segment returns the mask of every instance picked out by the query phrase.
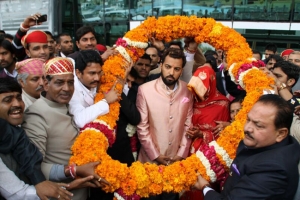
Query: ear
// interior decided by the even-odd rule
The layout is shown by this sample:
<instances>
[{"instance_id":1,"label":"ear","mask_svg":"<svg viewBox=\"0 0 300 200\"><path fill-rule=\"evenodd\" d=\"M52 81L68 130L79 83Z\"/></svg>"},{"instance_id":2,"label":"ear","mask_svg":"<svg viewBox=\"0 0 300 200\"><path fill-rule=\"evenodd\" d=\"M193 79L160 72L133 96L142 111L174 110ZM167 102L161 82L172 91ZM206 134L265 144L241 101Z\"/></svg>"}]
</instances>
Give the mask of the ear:
<instances>
[{"instance_id":1,"label":"ear","mask_svg":"<svg viewBox=\"0 0 300 200\"><path fill-rule=\"evenodd\" d=\"M44 86L43 84L44 90L44 91L48 92L49 89L49 85L50 83L45 77L44 82Z\"/></svg>"},{"instance_id":2,"label":"ear","mask_svg":"<svg viewBox=\"0 0 300 200\"><path fill-rule=\"evenodd\" d=\"M19 79L19 82L22 88L26 87L25 86L25 82L24 84L23 79Z\"/></svg>"},{"instance_id":3,"label":"ear","mask_svg":"<svg viewBox=\"0 0 300 200\"><path fill-rule=\"evenodd\" d=\"M76 41L76 46L79 48L77 49L81 49L79 47L79 43L80 42Z\"/></svg>"},{"instance_id":4,"label":"ear","mask_svg":"<svg viewBox=\"0 0 300 200\"><path fill-rule=\"evenodd\" d=\"M30 55L30 51L27 49L25 49L26 54L28 57L32 57Z\"/></svg>"},{"instance_id":5,"label":"ear","mask_svg":"<svg viewBox=\"0 0 300 200\"><path fill-rule=\"evenodd\" d=\"M295 82L295 79L292 78L288 79L287 84L287 85L291 87Z\"/></svg>"},{"instance_id":6,"label":"ear","mask_svg":"<svg viewBox=\"0 0 300 200\"><path fill-rule=\"evenodd\" d=\"M56 47L60 52L61 50L61 46L58 42L56 45Z\"/></svg>"},{"instance_id":7,"label":"ear","mask_svg":"<svg viewBox=\"0 0 300 200\"><path fill-rule=\"evenodd\" d=\"M276 141L277 142L279 143L280 142L288 136L289 132L290 131L286 128L281 128L277 130Z\"/></svg>"},{"instance_id":8,"label":"ear","mask_svg":"<svg viewBox=\"0 0 300 200\"><path fill-rule=\"evenodd\" d=\"M81 79L82 75L82 74L77 68L75 71L76 75L78 78L79 79Z\"/></svg>"}]
</instances>

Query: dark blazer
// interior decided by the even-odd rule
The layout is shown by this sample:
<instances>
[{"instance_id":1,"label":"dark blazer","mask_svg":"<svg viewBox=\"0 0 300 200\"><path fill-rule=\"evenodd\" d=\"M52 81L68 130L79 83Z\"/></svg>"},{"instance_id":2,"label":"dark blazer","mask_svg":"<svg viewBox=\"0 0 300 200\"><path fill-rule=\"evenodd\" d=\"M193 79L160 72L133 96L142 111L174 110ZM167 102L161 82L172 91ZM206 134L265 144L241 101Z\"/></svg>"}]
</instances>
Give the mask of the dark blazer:
<instances>
[{"instance_id":1,"label":"dark blazer","mask_svg":"<svg viewBox=\"0 0 300 200\"><path fill-rule=\"evenodd\" d=\"M216 72L216 82L217 90L222 94L225 96L226 96L226 89L224 87L222 79L222 71L218 71L220 72Z\"/></svg>"},{"instance_id":2,"label":"dark blazer","mask_svg":"<svg viewBox=\"0 0 300 200\"><path fill-rule=\"evenodd\" d=\"M297 189L299 175L298 172L298 164L300 156L300 147L297 141L291 136L289 136L281 142L267 147L256 149L248 149L244 144L242 140L238 146L237 155L232 164L230 171L230 175L226 181L222 193L218 193L212 190L207 192L205 196L205 200L229 199L232 200L256 200L260 199L285 200L289 200L293 198ZM236 165L236 170L234 169L233 165Z\"/></svg>"},{"instance_id":3,"label":"dark blazer","mask_svg":"<svg viewBox=\"0 0 300 200\"><path fill-rule=\"evenodd\" d=\"M125 163L129 166L134 162L134 158L131 150L130 141L130 136L129 138L127 131L126 133L126 128L128 124L129 123L133 125L137 125L140 121L140 114L136 107L135 102L131 101L123 92L121 96L122 100L120 102L120 110L119 119L117 122L117 127L116 138L115 143L111 146L113 147L108 148L108 155L109 155L115 160L117 160L121 162L121 163Z\"/></svg>"},{"instance_id":4,"label":"dark blazer","mask_svg":"<svg viewBox=\"0 0 300 200\"><path fill-rule=\"evenodd\" d=\"M46 180L41 170L41 163L43 159L42 155L38 149L35 145L31 143L25 132L22 128L15 126L10 125L6 120L0 118L0 125L1 129L0 134L0 154L11 154L15 161L18 163L19 167L20 173L25 175L31 182L31 184L35 185L41 182Z\"/></svg>"}]
</instances>

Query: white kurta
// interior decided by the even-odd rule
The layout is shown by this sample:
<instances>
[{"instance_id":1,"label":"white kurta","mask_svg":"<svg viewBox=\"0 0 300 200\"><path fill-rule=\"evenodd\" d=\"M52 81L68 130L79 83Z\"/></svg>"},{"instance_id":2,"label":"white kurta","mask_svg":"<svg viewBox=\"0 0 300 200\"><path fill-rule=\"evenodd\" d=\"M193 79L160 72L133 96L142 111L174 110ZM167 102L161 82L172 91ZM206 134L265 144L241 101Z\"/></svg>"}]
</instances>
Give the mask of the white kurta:
<instances>
[{"instance_id":1,"label":"white kurta","mask_svg":"<svg viewBox=\"0 0 300 200\"><path fill-rule=\"evenodd\" d=\"M96 94L96 88L89 90L80 82L76 76L74 77L75 83L74 82L75 90L71 100L69 103L69 111L73 116L73 118L77 126L80 128L84 127L86 124L91 122L96 119L99 115L104 115L108 113L109 111L109 104L104 101L100 101L95 104L94 103L94 98Z\"/></svg>"}]
</instances>

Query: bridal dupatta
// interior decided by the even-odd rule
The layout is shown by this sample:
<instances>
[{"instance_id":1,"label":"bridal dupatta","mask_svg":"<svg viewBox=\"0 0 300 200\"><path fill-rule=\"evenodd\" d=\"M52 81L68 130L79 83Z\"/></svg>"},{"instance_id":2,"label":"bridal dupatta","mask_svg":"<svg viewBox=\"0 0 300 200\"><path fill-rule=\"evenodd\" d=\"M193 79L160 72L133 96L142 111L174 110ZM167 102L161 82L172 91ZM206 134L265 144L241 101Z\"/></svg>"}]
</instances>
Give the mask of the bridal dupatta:
<instances>
[{"instance_id":1,"label":"bridal dupatta","mask_svg":"<svg viewBox=\"0 0 300 200\"><path fill-rule=\"evenodd\" d=\"M202 66L197 69L191 79L187 87L194 93L196 100L194 103L193 116L192 118L193 126L198 126L200 130L203 134L203 138L196 138L193 142L191 148L191 153L195 153L200 147L203 142L207 144L215 139L219 136L213 134L213 128L218 124L214 121L223 121L227 122L230 120L229 105L229 100L217 90L216 85L216 76L214 71L211 67L207 66Z\"/></svg>"}]
</instances>

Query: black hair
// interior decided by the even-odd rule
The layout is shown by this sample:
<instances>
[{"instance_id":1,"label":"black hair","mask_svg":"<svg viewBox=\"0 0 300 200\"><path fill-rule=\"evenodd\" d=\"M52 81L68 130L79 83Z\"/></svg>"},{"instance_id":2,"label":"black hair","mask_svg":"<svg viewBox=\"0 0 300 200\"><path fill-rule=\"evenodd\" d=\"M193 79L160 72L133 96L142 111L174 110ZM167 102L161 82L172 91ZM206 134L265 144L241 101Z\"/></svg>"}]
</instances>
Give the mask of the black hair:
<instances>
[{"instance_id":1,"label":"black hair","mask_svg":"<svg viewBox=\"0 0 300 200\"><path fill-rule=\"evenodd\" d=\"M257 102L267 105L271 105L275 107L276 107L277 110L274 122L276 129L285 128L286 128L289 130L293 120L293 112L294 110L290 103L289 103L283 99L278 95L271 94L267 94L261 96L256 103L259 103Z\"/></svg>"},{"instance_id":2,"label":"black hair","mask_svg":"<svg viewBox=\"0 0 300 200\"><path fill-rule=\"evenodd\" d=\"M278 68L279 68L287 75L288 79L293 78L291 79L295 79L295 83L291 86L293 87L297 82L299 78L300 70L300 68L296 65L288 61L279 61L281 62L276 62L274 65L273 69Z\"/></svg>"},{"instance_id":3,"label":"black hair","mask_svg":"<svg viewBox=\"0 0 300 200\"><path fill-rule=\"evenodd\" d=\"M64 36L70 36L72 38L70 34L68 33L62 33L56 36L56 42L59 43L61 42L61 37Z\"/></svg>"},{"instance_id":4,"label":"black hair","mask_svg":"<svg viewBox=\"0 0 300 200\"><path fill-rule=\"evenodd\" d=\"M49 31L44 31L47 35L51 36L52 39L54 39L54 38L53 34Z\"/></svg>"},{"instance_id":5,"label":"black hair","mask_svg":"<svg viewBox=\"0 0 300 200\"><path fill-rule=\"evenodd\" d=\"M274 52L274 55L277 51L277 47L276 44L272 43L270 43L266 45L265 50L268 50Z\"/></svg>"},{"instance_id":6,"label":"black hair","mask_svg":"<svg viewBox=\"0 0 300 200\"><path fill-rule=\"evenodd\" d=\"M204 54L205 57L209 55L213 55L211 56L215 55L218 56L217 52L213 50L207 50Z\"/></svg>"},{"instance_id":7,"label":"black hair","mask_svg":"<svg viewBox=\"0 0 300 200\"><path fill-rule=\"evenodd\" d=\"M135 77L135 79L139 77L139 76L136 70L132 67L129 73L134 79Z\"/></svg>"},{"instance_id":8,"label":"black hair","mask_svg":"<svg viewBox=\"0 0 300 200\"><path fill-rule=\"evenodd\" d=\"M143 56L139 57L139 59L145 59L150 61L151 63L152 60L150 56L151 55L149 55L145 53L144 52Z\"/></svg>"},{"instance_id":9,"label":"black hair","mask_svg":"<svg viewBox=\"0 0 300 200\"><path fill-rule=\"evenodd\" d=\"M181 51L182 49L183 51L182 43L179 41L174 40L172 41L167 44L167 48L169 48L173 45L174 47L174 45L179 47Z\"/></svg>"},{"instance_id":10,"label":"black hair","mask_svg":"<svg viewBox=\"0 0 300 200\"><path fill-rule=\"evenodd\" d=\"M271 59L273 59L277 62L275 63L282 61L284 61L282 57L278 55L274 54L270 54L272 55L269 55L269 57L265 59L267 60L264 62L268 63Z\"/></svg>"},{"instance_id":11,"label":"black hair","mask_svg":"<svg viewBox=\"0 0 300 200\"><path fill-rule=\"evenodd\" d=\"M262 58L262 53L260 51L252 49L252 54L259 54L260 58L261 61Z\"/></svg>"},{"instance_id":12,"label":"black hair","mask_svg":"<svg viewBox=\"0 0 300 200\"><path fill-rule=\"evenodd\" d=\"M238 103L242 104L243 100L244 102L245 95L240 95L236 97L230 102L229 107L230 108L233 103Z\"/></svg>"},{"instance_id":13,"label":"black hair","mask_svg":"<svg viewBox=\"0 0 300 200\"><path fill-rule=\"evenodd\" d=\"M1 47L7 50L12 54L16 54L14 52L14 49L12 43L6 39L2 36L0 38L0 47Z\"/></svg>"},{"instance_id":14,"label":"black hair","mask_svg":"<svg viewBox=\"0 0 300 200\"><path fill-rule=\"evenodd\" d=\"M186 58L184 53L181 49L171 48L167 48L163 53L161 60L161 63L164 63L166 57L169 56L172 58L178 59L182 59L182 69L185 66L186 62Z\"/></svg>"},{"instance_id":15,"label":"black hair","mask_svg":"<svg viewBox=\"0 0 300 200\"><path fill-rule=\"evenodd\" d=\"M7 78L0 78L0 94L4 93L13 92L17 92L21 94L22 93L22 89L18 82L14 79L10 77L5 77Z\"/></svg>"},{"instance_id":16,"label":"black hair","mask_svg":"<svg viewBox=\"0 0 300 200\"><path fill-rule=\"evenodd\" d=\"M8 34L7 33L2 36L6 39L14 40L12 39L14 38L13 35L9 34Z\"/></svg>"},{"instance_id":17,"label":"black hair","mask_svg":"<svg viewBox=\"0 0 300 200\"><path fill-rule=\"evenodd\" d=\"M103 63L102 59L100 55L97 51L93 50L81 50L83 51L79 51L79 53L75 60L75 69L78 69L82 74L86 67L87 67L88 63L99 63L102 67Z\"/></svg>"},{"instance_id":18,"label":"black hair","mask_svg":"<svg viewBox=\"0 0 300 200\"><path fill-rule=\"evenodd\" d=\"M6 32L4 30L0 30L0 33L5 34Z\"/></svg>"},{"instance_id":19,"label":"black hair","mask_svg":"<svg viewBox=\"0 0 300 200\"><path fill-rule=\"evenodd\" d=\"M149 46L145 49L145 53L147 49L152 48L156 49L156 50L159 57L159 51L157 47L153 46Z\"/></svg>"},{"instance_id":20,"label":"black hair","mask_svg":"<svg viewBox=\"0 0 300 200\"><path fill-rule=\"evenodd\" d=\"M220 71L219 70L217 65L217 61L215 57L212 55L209 55L205 56L206 60L205 63L207 63L211 65L213 70L216 72Z\"/></svg>"},{"instance_id":21,"label":"black hair","mask_svg":"<svg viewBox=\"0 0 300 200\"><path fill-rule=\"evenodd\" d=\"M80 41L81 38L86 34L91 32L96 38L96 33L93 27L87 26L82 26L84 27L80 27L76 32L75 37L76 41Z\"/></svg>"}]
</instances>

